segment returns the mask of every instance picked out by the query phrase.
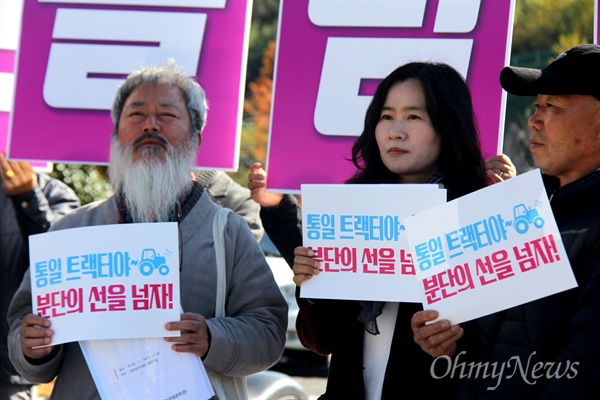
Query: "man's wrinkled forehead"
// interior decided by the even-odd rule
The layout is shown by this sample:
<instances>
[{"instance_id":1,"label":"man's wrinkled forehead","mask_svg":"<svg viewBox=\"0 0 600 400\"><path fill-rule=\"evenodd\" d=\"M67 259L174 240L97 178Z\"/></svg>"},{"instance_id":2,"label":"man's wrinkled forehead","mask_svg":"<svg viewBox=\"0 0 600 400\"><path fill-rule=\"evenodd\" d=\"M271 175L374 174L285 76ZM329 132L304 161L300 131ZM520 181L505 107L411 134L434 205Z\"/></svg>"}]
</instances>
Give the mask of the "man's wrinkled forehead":
<instances>
[{"instance_id":1,"label":"man's wrinkled forehead","mask_svg":"<svg viewBox=\"0 0 600 400\"><path fill-rule=\"evenodd\" d=\"M170 109L174 111L186 108L186 97L182 89L174 85L167 83L160 83L156 84L152 83L147 83L134 88L124 102L123 110L128 109L140 109L145 107L159 99L159 107L166 109ZM168 91L169 95L163 97L164 90L159 97L158 93L164 89ZM171 96L172 93L177 93L177 96Z\"/></svg>"},{"instance_id":2,"label":"man's wrinkled forehead","mask_svg":"<svg viewBox=\"0 0 600 400\"><path fill-rule=\"evenodd\" d=\"M171 92L176 92L181 100L184 101L186 97L182 89L176 85L166 82L161 82L157 83L145 83L138 86L132 89L127 98L125 102L129 101L133 97L138 97L143 96L139 93L143 93L144 96L153 95L158 92L165 90Z\"/></svg>"},{"instance_id":3,"label":"man's wrinkled forehead","mask_svg":"<svg viewBox=\"0 0 600 400\"><path fill-rule=\"evenodd\" d=\"M562 103L583 102L592 104L596 105L600 105L600 100L594 96L590 95L570 94L537 94L535 100L536 103L540 102L553 103Z\"/></svg>"}]
</instances>

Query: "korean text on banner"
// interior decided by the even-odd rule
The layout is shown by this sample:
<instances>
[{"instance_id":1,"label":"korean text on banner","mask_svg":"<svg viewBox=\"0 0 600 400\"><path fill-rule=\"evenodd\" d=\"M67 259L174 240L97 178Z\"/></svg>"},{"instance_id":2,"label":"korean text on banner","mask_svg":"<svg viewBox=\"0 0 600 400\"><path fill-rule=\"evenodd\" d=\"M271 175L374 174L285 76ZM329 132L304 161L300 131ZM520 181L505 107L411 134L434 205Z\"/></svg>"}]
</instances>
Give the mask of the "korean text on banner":
<instances>
[{"instance_id":1,"label":"korean text on banner","mask_svg":"<svg viewBox=\"0 0 600 400\"><path fill-rule=\"evenodd\" d=\"M379 82L397 67L411 61L438 61L450 64L464 76L471 91L480 132L483 153L486 158L497 154L503 143L505 94L499 84L497 71L508 64L511 43L514 0L500 1L448 1L426 0L404 1L367 1L282 0L278 33L273 100L268 152L269 190L284 192L298 192L302 184L340 184L355 171L350 161L352 144L363 129L365 112ZM306 154L311 154L311 163L305 162Z\"/></svg>"},{"instance_id":2,"label":"korean text on banner","mask_svg":"<svg viewBox=\"0 0 600 400\"><path fill-rule=\"evenodd\" d=\"M302 209L303 244L315 252L315 259L320 262L321 272L301 285L301 297L341 299L420 302L420 294L402 220L405 217L446 202L446 189L439 189L438 185L426 184L411 185L407 184L359 184L353 185L302 185Z\"/></svg>"},{"instance_id":3,"label":"korean text on banner","mask_svg":"<svg viewBox=\"0 0 600 400\"><path fill-rule=\"evenodd\" d=\"M89 164L108 164L110 139L113 129L110 112L116 90L129 73L150 65L164 64L168 59L174 59L191 75L196 78L205 91L211 109L198 155L198 166L235 171L238 166L248 43L253 0L31 0L24 3L15 82L16 86L10 126L8 152L11 158ZM147 29L151 25L162 29Z\"/></svg>"},{"instance_id":4,"label":"korean text on banner","mask_svg":"<svg viewBox=\"0 0 600 400\"><path fill-rule=\"evenodd\" d=\"M52 345L81 340L160 337L179 336L179 331L167 331L164 327L165 323L179 320L180 308L178 228L176 223L150 223L146 224L119 224L68 229L30 236L30 263L33 313L51 319L53 332ZM147 321L140 325L139 320Z\"/></svg>"},{"instance_id":5,"label":"korean text on banner","mask_svg":"<svg viewBox=\"0 0 600 400\"><path fill-rule=\"evenodd\" d=\"M449 320L454 324L470 320L572 288L577 285L542 182L540 170L536 169L504 182L490 186L440 206L435 207L404 220L413 257L416 275L419 280L424 308L438 310L440 318Z\"/></svg>"}]
</instances>

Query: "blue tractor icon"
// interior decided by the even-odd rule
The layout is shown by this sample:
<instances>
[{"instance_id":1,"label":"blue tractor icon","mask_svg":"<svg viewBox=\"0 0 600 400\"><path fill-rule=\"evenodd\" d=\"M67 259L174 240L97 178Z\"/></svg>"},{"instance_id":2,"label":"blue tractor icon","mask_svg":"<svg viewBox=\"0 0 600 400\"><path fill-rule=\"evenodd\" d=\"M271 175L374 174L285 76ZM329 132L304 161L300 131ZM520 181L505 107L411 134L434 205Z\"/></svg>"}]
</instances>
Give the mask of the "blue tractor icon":
<instances>
[{"instance_id":1,"label":"blue tractor icon","mask_svg":"<svg viewBox=\"0 0 600 400\"><path fill-rule=\"evenodd\" d=\"M156 268L162 276L167 275L169 271L169 268L166 264L166 260L164 256L157 255L154 249L148 248L143 250L139 268L142 275L147 276L151 275Z\"/></svg>"},{"instance_id":2,"label":"blue tractor icon","mask_svg":"<svg viewBox=\"0 0 600 400\"><path fill-rule=\"evenodd\" d=\"M540 217L538 211L535 209L529 209L523 204L519 204L514 207L514 228L519 234L523 234L527 232L531 223L537 228L542 228L544 225L544 219Z\"/></svg>"}]
</instances>

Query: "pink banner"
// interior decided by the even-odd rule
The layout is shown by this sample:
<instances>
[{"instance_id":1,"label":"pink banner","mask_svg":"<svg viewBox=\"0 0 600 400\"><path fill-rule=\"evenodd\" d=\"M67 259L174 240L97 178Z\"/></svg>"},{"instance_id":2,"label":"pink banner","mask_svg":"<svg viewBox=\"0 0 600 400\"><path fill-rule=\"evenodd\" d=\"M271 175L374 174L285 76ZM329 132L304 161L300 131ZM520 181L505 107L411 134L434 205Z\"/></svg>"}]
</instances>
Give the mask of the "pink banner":
<instances>
[{"instance_id":1,"label":"pink banner","mask_svg":"<svg viewBox=\"0 0 600 400\"><path fill-rule=\"evenodd\" d=\"M494 155L501 149L504 120L504 94L499 84L499 72L508 62L511 41L514 1L479 1L459 2L444 0L417 0L409 2L380 2L356 1L350 6L342 2L326 2L315 0L283 0L281 8L270 138L267 166L270 191L298 192L302 183L341 183L353 174L354 168L349 160L352 145L362 130L365 112L377 82L398 66L410 61L435 60L449 63L465 76L471 89L485 158Z\"/></svg>"},{"instance_id":2,"label":"pink banner","mask_svg":"<svg viewBox=\"0 0 600 400\"><path fill-rule=\"evenodd\" d=\"M12 83L12 79L14 70L15 53L14 50L8 50L0 49L0 77L2 78L3 86L3 91L8 91ZM10 93L3 93L0 103L3 106L0 106L0 152L5 150L8 138L7 138L9 122L9 110L11 107L10 100Z\"/></svg>"},{"instance_id":3,"label":"pink banner","mask_svg":"<svg viewBox=\"0 0 600 400\"><path fill-rule=\"evenodd\" d=\"M600 44L600 35L598 32L598 26L600 23L597 21L600 21L600 6L598 6L598 0L594 0L594 12L595 10L594 17L595 15L594 22L594 43L599 44Z\"/></svg>"},{"instance_id":4,"label":"pink banner","mask_svg":"<svg viewBox=\"0 0 600 400\"><path fill-rule=\"evenodd\" d=\"M252 0L118 0L40 0L25 1L16 72L16 89L9 142L9 156L14 159L38 160L95 164L108 163L109 142L113 127L109 111L117 87L129 73L144 66L163 63L170 58L177 60L189 74L195 76L206 92L209 105L209 114L198 158L198 166L229 170L237 170L250 17Z\"/></svg>"}]
</instances>

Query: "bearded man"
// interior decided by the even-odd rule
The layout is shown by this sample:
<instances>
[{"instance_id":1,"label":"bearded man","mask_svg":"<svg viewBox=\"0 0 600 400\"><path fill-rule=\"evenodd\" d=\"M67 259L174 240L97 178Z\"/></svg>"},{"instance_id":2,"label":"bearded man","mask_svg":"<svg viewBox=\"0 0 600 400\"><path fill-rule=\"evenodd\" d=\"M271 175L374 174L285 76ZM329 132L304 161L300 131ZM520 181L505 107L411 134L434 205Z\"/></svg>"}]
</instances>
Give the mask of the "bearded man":
<instances>
[{"instance_id":1,"label":"bearded man","mask_svg":"<svg viewBox=\"0 0 600 400\"><path fill-rule=\"evenodd\" d=\"M179 223L181 249L180 296L184 312L179 320L165 324L165 329L181 331L181 336L165 338L176 352L191 352L202 358L205 368L226 378L245 376L267 369L278 361L283 351L287 322L287 305L280 292L262 252L244 219L230 212L224 233L227 286L226 318L215 317L215 299L217 275L212 229L213 218L220 207L211 200L192 173L207 113L204 90L172 61L163 66L145 68L130 75L118 89L112 108L112 116L115 127L111 141L109 175L116 194L111 198L82 207L51 227L51 231L86 226L125 223L173 222ZM28 271L9 309L9 349L11 361L23 376L35 383L49 382L57 377L52 398L99 399L98 394L78 344L73 342L52 347L52 329L50 320L32 314L30 276Z\"/></svg>"}]
</instances>

